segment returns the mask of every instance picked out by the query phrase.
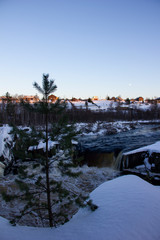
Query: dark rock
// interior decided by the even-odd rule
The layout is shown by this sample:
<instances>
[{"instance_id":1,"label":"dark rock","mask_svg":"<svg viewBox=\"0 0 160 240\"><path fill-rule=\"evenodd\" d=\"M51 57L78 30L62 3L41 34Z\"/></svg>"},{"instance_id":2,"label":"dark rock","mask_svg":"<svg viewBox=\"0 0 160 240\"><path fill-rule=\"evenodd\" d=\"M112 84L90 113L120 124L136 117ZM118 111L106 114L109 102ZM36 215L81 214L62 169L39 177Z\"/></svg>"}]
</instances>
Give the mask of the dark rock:
<instances>
[{"instance_id":1,"label":"dark rock","mask_svg":"<svg viewBox=\"0 0 160 240\"><path fill-rule=\"evenodd\" d=\"M105 153L89 152L85 152L84 156L84 160L82 164L87 164L90 168L91 166L102 167L111 167L113 164L114 158L114 154L113 152L109 153Z\"/></svg>"},{"instance_id":2,"label":"dark rock","mask_svg":"<svg viewBox=\"0 0 160 240\"><path fill-rule=\"evenodd\" d=\"M160 173L160 153L157 153L153 152L149 157L149 161L152 165L152 163L155 164L155 167L151 169L151 170L155 172Z\"/></svg>"},{"instance_id":3,"label":"dark rock","mask_svg":"<svg viewBox=\"0 0 160 240\"><path fill-rule=\"evenodd\" d=\"M144 152L139 152L131 154L125 155L124 155L122 160L123 162L123 169L132 169L136 167L137 166L142 165L144 164L145 166L144 160L144 159L148 158L148 161L150 165L155 165L150 168L151 172L160 173L160 153L154 152L150 155L148 151L142 151Z\"/></svg>"},{"instance_id":4,"label":"dark rock","mask_svg":"<svg viewBox=\"0 0 160 240\"><path fill-rule=\"evenodd\" d=\"M132 154L124 155L122 161L123 161L123 165L125 169L130 168L135 168L136 166L144 164L144 159L146 158L147 154L147 152L139 152Z\"/></svg>"}]
</instances>

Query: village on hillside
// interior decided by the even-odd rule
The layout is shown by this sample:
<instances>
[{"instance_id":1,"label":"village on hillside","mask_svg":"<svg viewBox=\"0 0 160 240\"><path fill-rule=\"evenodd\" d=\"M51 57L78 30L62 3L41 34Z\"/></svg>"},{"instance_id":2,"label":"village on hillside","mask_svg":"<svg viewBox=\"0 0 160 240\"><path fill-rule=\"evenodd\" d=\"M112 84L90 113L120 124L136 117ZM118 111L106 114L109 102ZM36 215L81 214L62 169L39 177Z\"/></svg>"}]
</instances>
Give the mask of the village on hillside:
<instances>
[{"instance_id":1,"label":"village on hillside","mask_svg":"<svg viewBox=\"0 0 160 240\"><path fill-rule=\"evenodd\" d=\"M70 122L85 122L108 121L114 121L121 120L125 121L142 120L146 120L159 119L160 115L160 110L159 112L160 104L160 98L149 99L145 99L142 97L138 97L134 99L124 99L121 97L111 97L107 96L106 99L100 99L96 96L86 99L77 98L73 97L70 99L66 98L61 99L52 94L47 98L49 104L54 104L58 102L65 103L66 107L66 112ZM0 97L0 121L4 123L10 123L26 125L31 124L35 125L44 123L43 116L39 115L37 118L33 113L28 114L27 110L23 108L23 103L28 103L32 105L37 104L43 101L43 99L41 100L38 95L33 96L19 95L12 96L7 92L6 95ZM50 114L50 118L52 119L52 122L55 122L57 118L56 114Z\"/></svg>"},{"instance_id":2,"label":"village on hillside","mask_svg":"<svg viewBox=\"0 0 160 240\"><path fill-rule=\"evenodd\" d=\"M120 96L116 97L111 97L107 96L106 99L101 99L97 96L93 96L92 98L85 99L72 97L70 100L69 98L63 99L63 98L60 100L66 100L72 102L84 102L89 101L87 102L94 101L103 101L107 100L112 102L116 102L129 104L132 103L150 103L155 104L160 103L160 97L156 98L151 98L153 99L147 98L145 100L142 96L135 98L128 98L124 99L121 97ZM4 103L8 101L10 101L13 103L20 103L22 100L31 103L36 103L40 101L40 99L38 95L33 95L35 96L29 95L21 95L11 96L7 91L6 95L2 96L0 96L0 103ZM55 101L60 98L52 94L48 98L48 102L55 102Z\"/></svg>"}]
</instances>

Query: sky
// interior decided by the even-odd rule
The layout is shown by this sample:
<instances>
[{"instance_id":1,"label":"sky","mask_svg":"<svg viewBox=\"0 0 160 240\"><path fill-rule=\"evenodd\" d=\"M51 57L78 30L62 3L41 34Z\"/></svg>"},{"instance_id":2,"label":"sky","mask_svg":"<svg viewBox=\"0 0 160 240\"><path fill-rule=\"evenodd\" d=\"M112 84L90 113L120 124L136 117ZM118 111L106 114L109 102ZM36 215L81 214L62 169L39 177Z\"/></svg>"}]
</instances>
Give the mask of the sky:
<instances>
[{"instance_id":1,"label":"sky","mask_svg":"<svg viewBox=\"0 0 160 240\"><path fill-rule=\"evenodd\" d=\"M67 98L77 97L85 98L96 96L103 98L115 96L134 98L141 96L148 98L160 97L160 0L25 0L0 0L0 95L5 95L7 91L12 95L16 94L33 95L39 93L32 87L35 80L40 86L42 83L42 75L48 73L50 78L55 80L57 87L56 96Z\"/></svg>"}]
</instances>

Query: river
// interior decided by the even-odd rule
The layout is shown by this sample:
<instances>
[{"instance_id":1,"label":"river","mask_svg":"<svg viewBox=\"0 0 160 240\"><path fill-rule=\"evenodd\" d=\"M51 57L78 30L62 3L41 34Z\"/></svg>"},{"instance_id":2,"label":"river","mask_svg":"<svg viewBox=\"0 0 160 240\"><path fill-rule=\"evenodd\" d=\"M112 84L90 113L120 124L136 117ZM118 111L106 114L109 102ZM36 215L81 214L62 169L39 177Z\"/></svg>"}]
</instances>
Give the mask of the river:
<instances>
[{"instance_id":1,"label":"river","mask_svg":"<svg viewBox=\"0 0 160 240\"><path fill-rule=\"evenodd\" d=\"M121 151L125 152L131 150L144 146L152 144L160 140L160 124L141 124L134 129L128 131L122 132L116 134L99 136L84 136L79 139L80 151L83 152L89 152L106 153L113 152L117 153Z\"/></svg>"}]
</instances>

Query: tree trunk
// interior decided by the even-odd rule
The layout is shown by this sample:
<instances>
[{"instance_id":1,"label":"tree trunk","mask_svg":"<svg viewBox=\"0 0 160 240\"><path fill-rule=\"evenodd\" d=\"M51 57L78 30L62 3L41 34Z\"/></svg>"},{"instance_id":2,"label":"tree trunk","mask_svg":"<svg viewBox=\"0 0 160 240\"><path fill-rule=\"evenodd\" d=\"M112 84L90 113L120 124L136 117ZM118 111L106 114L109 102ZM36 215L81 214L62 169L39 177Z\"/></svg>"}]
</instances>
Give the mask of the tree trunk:
<instances>
[{"instance_id":1,"label":"tree trunk","mask_svg":"<svg viewBox=\"0 0 160 240\"><path fill-rule=\"evenodd\" d=\"M48 209L49 223L50 227L53 227L53 218L51 204L51 198L50 185L49 170L49 166L48 151L48 111L46 114L46 177L47 193L47 201Z\"/></svg>"}]
</instances>

